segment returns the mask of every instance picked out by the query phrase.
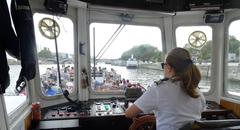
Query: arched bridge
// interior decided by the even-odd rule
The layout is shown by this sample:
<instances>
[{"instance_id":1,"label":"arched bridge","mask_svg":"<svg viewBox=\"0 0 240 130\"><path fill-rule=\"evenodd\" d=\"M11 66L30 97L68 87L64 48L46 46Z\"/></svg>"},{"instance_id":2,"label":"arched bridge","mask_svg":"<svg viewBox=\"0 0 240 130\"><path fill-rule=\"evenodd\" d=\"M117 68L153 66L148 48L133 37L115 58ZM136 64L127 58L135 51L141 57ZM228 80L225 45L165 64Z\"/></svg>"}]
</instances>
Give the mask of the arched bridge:
<instances>
[{"instance_id":1,"label":"arched bridge","mask_svg":"<svg viewBox=\"0 0 240 130\"><path fill-rule=\"evenodd\" d=\"M61 58L63 59L59 59L59 63L62 64L66 63L73 64L73 62L74 62L72 58ZM52 63L56 64L57 62L57 60L53 58L48 58L40 61L42 62L40 63Z\"/></svg>"}]
</instances>

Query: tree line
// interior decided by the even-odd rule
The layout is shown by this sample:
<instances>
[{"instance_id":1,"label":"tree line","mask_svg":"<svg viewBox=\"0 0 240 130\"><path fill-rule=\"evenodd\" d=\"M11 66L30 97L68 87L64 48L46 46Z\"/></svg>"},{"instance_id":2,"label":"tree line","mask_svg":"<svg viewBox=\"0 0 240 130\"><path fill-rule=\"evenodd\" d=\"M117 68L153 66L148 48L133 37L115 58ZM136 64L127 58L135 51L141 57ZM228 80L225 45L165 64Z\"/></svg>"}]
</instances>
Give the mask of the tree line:
<instances>
[{"instance_id":1,"label":"tree line","mask_svg":"<svg viewBox=\"0 0 240 130\"><path fill-rule=\"evenodd\" d=\"M120 60L127 60L132 56L130 55L134 55L134 59L135 58L138 60L145 61L143 62L147 61L158 62L162 61L163 57L162 59L162 52L157 49L159 48L150 45L148 44L141 44L143 45L135 46L129 50L124 52L121 56Z\"/></svg>"},{"instance_id":2,"label":"tree line","mask_svg":"<svg viewBox=\"0 0 240 130\"><path fill-rule=\"evenodd\" d=\"M138 60L145 62L146 61L156 62L160 62L163 61L163 53L156 47L152 46L148 44L140 44L142 45L135 46L127 51L123 52L120 59L123 60L128 60L131 56L132 55ZM213 47L218 45L212 45L212 40L209 41L207 41L203 47L199 49L200 48L197 49L190 46L190 44L185 44L184 48L188 50L193 56L193 57L197 58L197 62L209 61L211 60L212 48ZM236 54L237 57L239 57L240 41L238 40L233 36L229 36L229 53L232 53ZM52 58L53 56L52 52L48 49L50 48L43 48L38 54L39 58Z\"/></svg>"},{"instance_id":3,"label":"tree line","mask_svg":"<svg viewBox=\"0 0 240 130\"><path fill-rule=\"evenodd\" d=\"M163 53L160 51L159 51L157 47L152 46L148 44L141 44L143 45L135 46L129 50L124 52L121 56L120 60L127 60L132 56L130 55L134 55L134 58L138 59L136 60L146 61L159 62L163 61ZM196 57L197 62L201 63L201 62L205 61L207 62L211 60L212 50L213 47L219 45L212 45L212 40L209 41L208 40L202 48L194 48L190 46L191 45L187 43L183 48L187 49L193 56L195 59ZM240 47L240 41L236 39L237 38L233 36L229 36L229 52L227 53L231 53L236 54L237 57L239 57Z\"/></svg>"},{"instance_id":4,"label":"tree line","mask_svg":"<svg viewBox=\"0 0 240 130\"><path fill-rule=\"evenodd\" d=\"M212 48L215 46L219 46L217 45L213 45L212 40L208 41L207 41L203 47L199 49L200 48L192 48L189 44L185 44L184 48L188 50L193 56L193 57L198 58L195 60L200 63L204 61L210 61L211 59L212 52ZM229 46L228 53L231 53L236 54L237 57L239 57L240 45L240 41L236 39L237 38L233 36L229 36L228 43L229 41Z\"/></svg>"}]
</instances>

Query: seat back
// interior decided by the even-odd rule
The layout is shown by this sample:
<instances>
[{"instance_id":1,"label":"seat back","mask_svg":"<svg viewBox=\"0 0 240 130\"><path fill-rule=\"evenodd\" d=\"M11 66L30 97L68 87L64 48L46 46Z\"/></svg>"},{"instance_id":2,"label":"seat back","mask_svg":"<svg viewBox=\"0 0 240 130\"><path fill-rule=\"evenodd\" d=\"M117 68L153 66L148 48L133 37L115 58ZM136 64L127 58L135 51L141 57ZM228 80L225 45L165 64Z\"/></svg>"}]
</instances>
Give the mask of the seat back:
<instances>
[{"instance_id":1,"label":"seat back","mask_svg":"<svg viewBox=\"0 0 240 130\"><path fill-rule=\"evenodd\" d=\"M127 101L134 101L140 97L143 93L141 89L142 88L127 88L125 91L125 97Z\"/></svg>"},{"instance_id":2,"label":"seat back","mask_svg":"<svg viewBox=\"0 0 240 130\"><path fill-rule=\"evenodd\" d=\"M143 115L145 116L141 116L137 118L135 118L134 117L133 122L129 128L129 130L156 130L156 119L154 115Z\"/></svg>"},{"instance_id":3,"label":"seat back","mask_svg":"<svg viewBox=\"0 0 240 130\"><path fill-rule=\"evenodd\" d=\"M233 127L238 128L236 129L240 129L240 119L226 119L222 120L210 120L196 121L188 123L178 130L204 130L208 129L212 130L210 129L218 130L223 129L227 130L232 128Z\"/></svg>"}]
</instances>

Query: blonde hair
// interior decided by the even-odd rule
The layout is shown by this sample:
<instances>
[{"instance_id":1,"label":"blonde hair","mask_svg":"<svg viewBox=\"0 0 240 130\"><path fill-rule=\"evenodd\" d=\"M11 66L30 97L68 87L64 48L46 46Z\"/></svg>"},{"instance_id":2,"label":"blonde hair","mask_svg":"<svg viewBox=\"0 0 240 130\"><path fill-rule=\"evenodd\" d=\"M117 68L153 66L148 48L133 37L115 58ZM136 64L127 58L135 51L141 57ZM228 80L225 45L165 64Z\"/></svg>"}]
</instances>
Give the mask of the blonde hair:
<instances>
[{"instance_id":1,"label":"blonde hair","mask_svg":"<svg viewBox=\"0 0 240 130\"><path fill-rule=\"evenodd\" d=\"M180 48L175 48L169 52L166 59L167 64L168 64L174 69L175 73L174 81L175 80L182 81L181 86L186 93L190 96L194 98L200 97L199 96L199 94L197 90L198 85L201 79L201 75L199 70L197 66L192 62L190 54L186 49Z\"/></svg>"}]
</instances>

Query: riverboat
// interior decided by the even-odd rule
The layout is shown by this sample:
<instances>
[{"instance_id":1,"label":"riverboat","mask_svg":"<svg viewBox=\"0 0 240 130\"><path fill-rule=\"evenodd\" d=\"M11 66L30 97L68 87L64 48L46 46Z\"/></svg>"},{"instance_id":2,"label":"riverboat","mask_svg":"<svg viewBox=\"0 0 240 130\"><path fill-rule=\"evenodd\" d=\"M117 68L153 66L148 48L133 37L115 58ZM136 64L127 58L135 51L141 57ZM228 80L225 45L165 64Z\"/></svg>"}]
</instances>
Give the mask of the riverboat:
<instances>
[{"instance_id":1,"label":"riverboat","mask_svg":"<svg viewBox=\"0 0 240 130\"><path fill-rule=\"evenodd\" d=\"M138 68L138 60L137 62L136 57L135 59L133 55L130 56L132 57L128 59L126 63L126 67L129 68Z\"/></svg>"}]
</instances>

